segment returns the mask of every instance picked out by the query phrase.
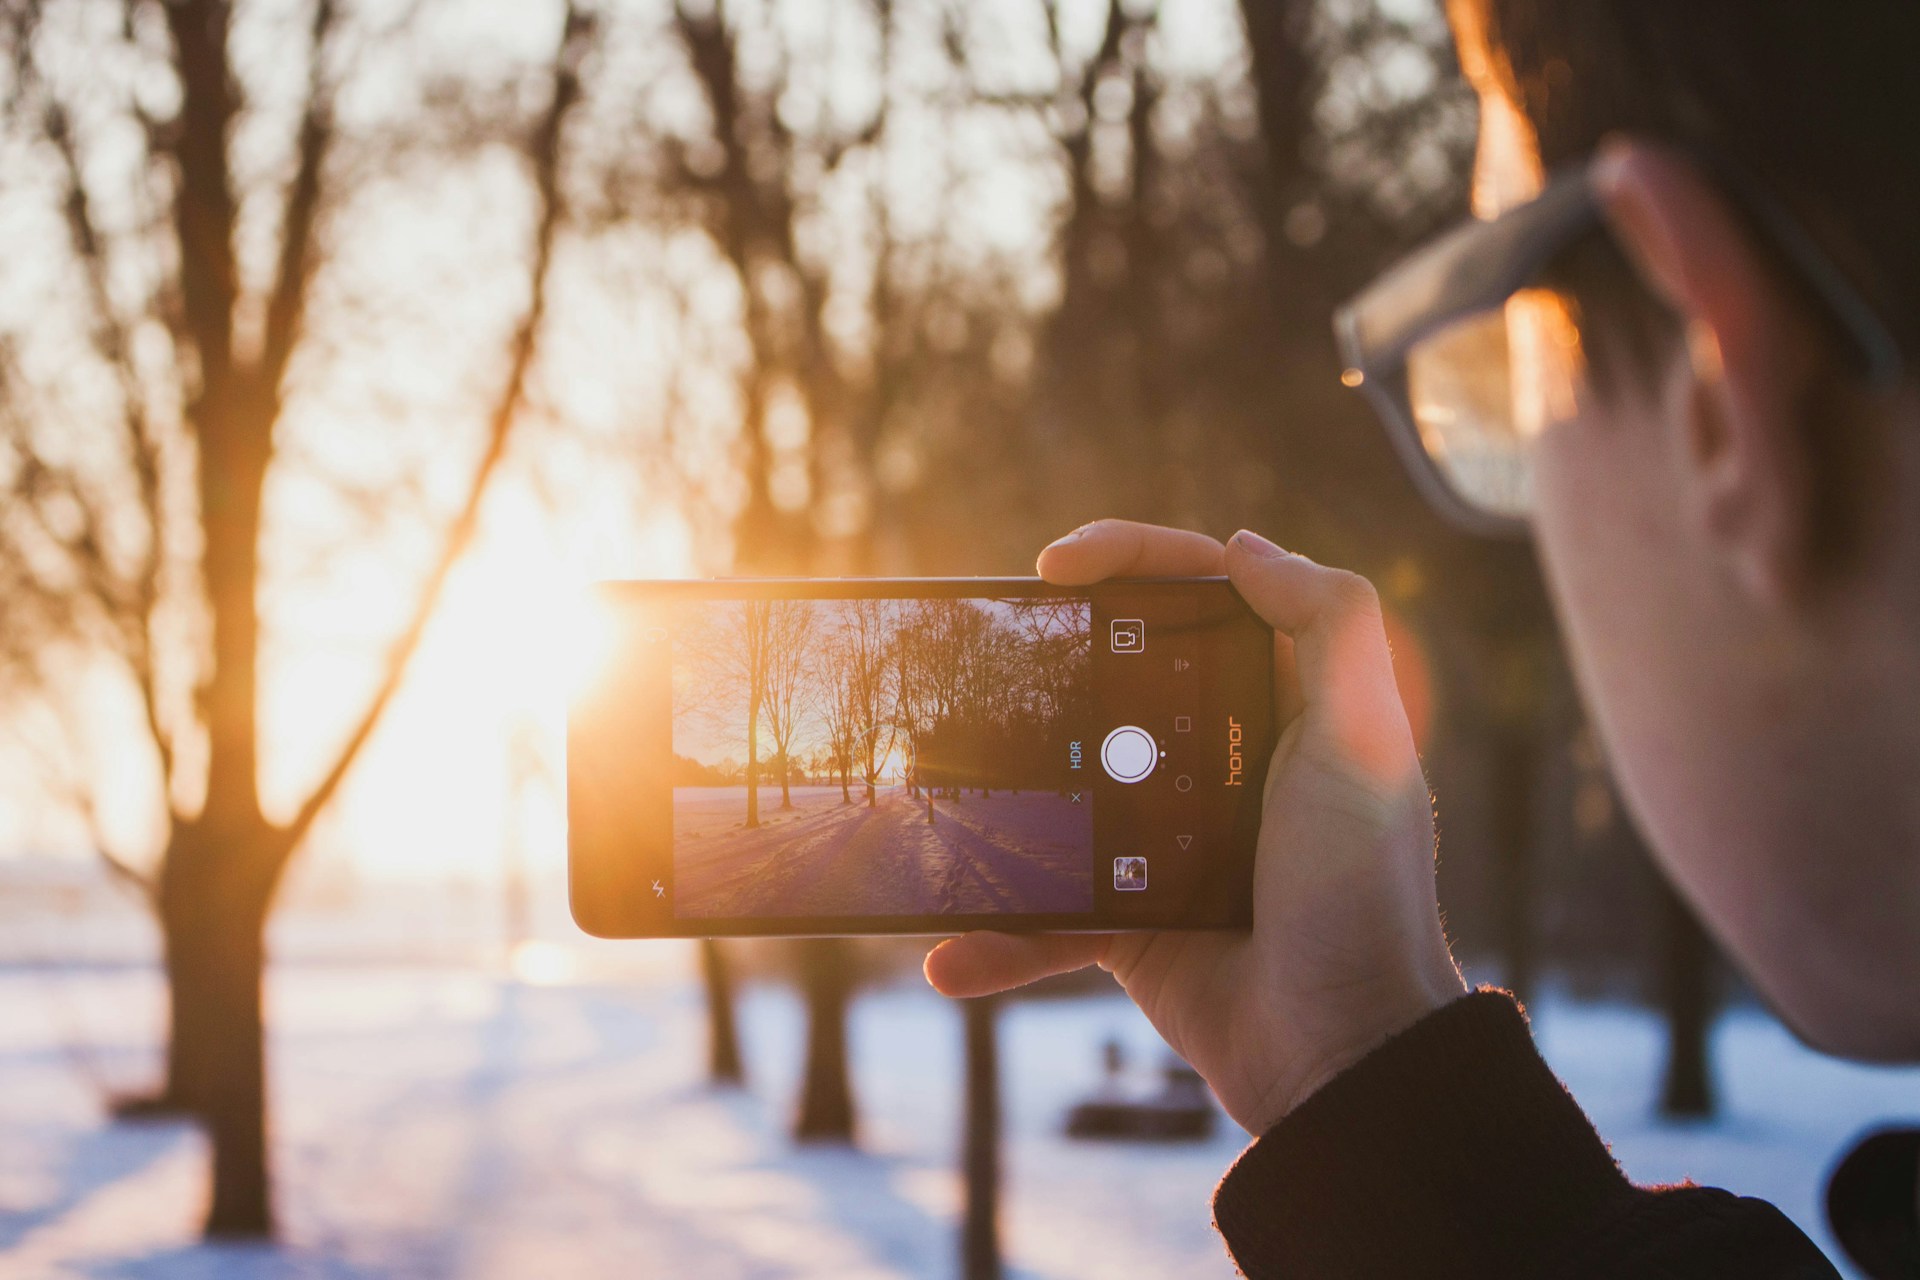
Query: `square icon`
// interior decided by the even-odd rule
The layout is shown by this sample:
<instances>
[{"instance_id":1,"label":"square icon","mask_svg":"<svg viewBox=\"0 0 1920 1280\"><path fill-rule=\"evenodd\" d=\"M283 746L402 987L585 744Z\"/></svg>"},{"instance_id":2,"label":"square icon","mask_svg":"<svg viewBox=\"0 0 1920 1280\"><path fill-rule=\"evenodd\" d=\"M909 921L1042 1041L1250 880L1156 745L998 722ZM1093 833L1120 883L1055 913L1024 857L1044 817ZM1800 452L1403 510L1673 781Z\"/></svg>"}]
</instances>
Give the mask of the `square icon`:
<instances>
[{"instance_id":1,"label":"square icon","mask_svg":"<svg viewBox=\"0 0 1920 1280\"><path fill-rule=\"evenodd\" d=\"M1190 716L1181 715L1174 718L1174 732L1179 733L1187 733L1192 731L1192 720Z\"/></svg>"},{"instance_id":2,"label":"square icon","mask_svg":"<svg viewBox=\"0 0 1920 1280\"><path fill-rule=\"evenodd\" d=\"M1139 653L1144 651L1145 632L1143 619L1116 619L1111 622L1110 633L1111 652L1118 653Z\"/></svg>"},{"instance_id":3,"label":"square icon","mask_svg":"<svg viewBox=\"0 0 1920 1280\"><path fill-rule=\"evenodd\" d=\"M1114 860L1114 886L1117 891L1144 891L1147 887L1147 860L1143 857L1119 857Z\"/></svg>"}]
</instances>

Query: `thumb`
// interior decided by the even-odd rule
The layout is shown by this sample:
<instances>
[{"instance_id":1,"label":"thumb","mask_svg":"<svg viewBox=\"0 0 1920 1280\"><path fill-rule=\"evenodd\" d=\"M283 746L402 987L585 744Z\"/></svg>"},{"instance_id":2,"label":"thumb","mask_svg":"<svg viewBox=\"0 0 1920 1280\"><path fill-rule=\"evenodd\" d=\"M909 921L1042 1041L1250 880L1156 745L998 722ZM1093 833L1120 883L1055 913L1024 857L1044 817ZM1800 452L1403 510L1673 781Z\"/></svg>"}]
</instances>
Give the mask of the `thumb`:
<instances>
[{"instance_id":1,"label":"thumb","mask_svg":"<svg viewBox=\"0 0 1920 1280\"><path fill-rule=\"evenodd\" d=\"M1325 566L1284 550L1259 535L1242 530L1227 545L1227 573L1245 602L1280 634L1290 638L1307 749L1333 748L1338 757L1385 786L1399 786L1418 764L1412 737L1396 683L1377 594L1365 577Z\"/></svg>"}]
</instances>

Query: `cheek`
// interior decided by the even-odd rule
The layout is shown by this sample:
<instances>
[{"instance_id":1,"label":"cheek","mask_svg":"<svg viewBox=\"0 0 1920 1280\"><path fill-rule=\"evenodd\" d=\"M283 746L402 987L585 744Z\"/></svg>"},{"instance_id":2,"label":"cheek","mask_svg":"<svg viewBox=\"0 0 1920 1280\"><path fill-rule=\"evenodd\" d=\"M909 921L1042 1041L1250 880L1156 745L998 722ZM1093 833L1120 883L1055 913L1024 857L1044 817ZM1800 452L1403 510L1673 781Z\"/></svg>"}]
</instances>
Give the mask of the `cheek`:
<instances>
[{"instance_id":1,"label":"cheek","mask_svg":"<svg viewBox=\"0 0 1920 1280\"><path fill-rule=\"evenodd\" d=\"M1631 594L1629 584L1642 578L1642 538L1634 537L1629 515L1638 504L1611 441L1615 427L1575 420L1550 428L1537 443L1535 531L1541 560L1572 648L1591 652L1600 636L1608 634Z\"/></svg>"},{"instance_id":2,"label":"cheek","mask_svg":"<svg viewBox=\"0 0 1920 1280\"><path fill-rule=\"evenodd\" d=\"M1574 669L1591 715L1624 782L1651 766L1674 739L1675 719L1685 714L1687 675L1669 639L1681 601L1677 600L1671 497L1663 492L1655 446L1658 433L1631 430L1635 424L1573 421L1551 428L1538 443L1535 531L1540 557Z\"/></svg>"},{"instance_id":3,"label":"cheek","mask_svg":"<svg viewBox=\"0 0 1920 1280\"><path fill-rule=\"evenodd\" d=\"M1541 561L1578 685L1626 800L1670 873L1696 889L1731 831L1742 822L1740 786L1725 727L1735 722L1715 656L1725 653L1729 634L1686 539L1676 462L1661 448L1667 433L1646 420L1576 421L1551 427L1538 445L1536 534ZM1713 900L1717 893L1702 889L1695 901Z\"/></svg>"}]
</instances>

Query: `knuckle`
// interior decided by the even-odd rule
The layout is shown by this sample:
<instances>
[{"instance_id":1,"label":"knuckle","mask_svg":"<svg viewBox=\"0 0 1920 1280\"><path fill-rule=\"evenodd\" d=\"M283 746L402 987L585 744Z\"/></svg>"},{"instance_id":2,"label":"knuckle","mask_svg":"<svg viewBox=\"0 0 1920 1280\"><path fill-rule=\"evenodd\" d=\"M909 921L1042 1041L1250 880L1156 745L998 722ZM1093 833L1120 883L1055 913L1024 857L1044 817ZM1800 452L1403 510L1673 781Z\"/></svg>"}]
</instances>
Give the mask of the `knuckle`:
<instances>
[{"instance_id":1,"label":"knuckle","mask_svg":"<svg viewBox=\"0 0 1920 1280\"><path fill-rule=\"evenodd\" d=\"M1381 605L1377 590L1370 580L1358 574L1343 570L1335 570L1336 575L1329 589L1329 601L1336 614L1377 620L1381 614Z\"/></svg>"}]
</instances>

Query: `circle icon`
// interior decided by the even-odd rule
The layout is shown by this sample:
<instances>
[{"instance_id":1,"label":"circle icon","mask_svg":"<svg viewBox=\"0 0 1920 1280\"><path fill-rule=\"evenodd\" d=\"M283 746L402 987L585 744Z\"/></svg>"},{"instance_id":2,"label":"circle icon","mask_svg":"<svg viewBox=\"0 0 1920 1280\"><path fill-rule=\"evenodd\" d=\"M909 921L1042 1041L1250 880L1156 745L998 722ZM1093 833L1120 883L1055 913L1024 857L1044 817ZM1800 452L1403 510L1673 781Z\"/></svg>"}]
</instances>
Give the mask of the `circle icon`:
<instances>
[{"instance_id":1,"label":"circle icon","mask_svg":"<svg viewBox=\"0 0 1920 1280\"><path fill-rule=\"evenodd\" d=\"M1117 782L1128 784L1140 782L1152 773L1157 763L1158 747L1152 735L1144 729L1134 726L1121 726L1108 733L1101 746L1101 762L1107 774Z\"/></svg>"}]
</instances>

